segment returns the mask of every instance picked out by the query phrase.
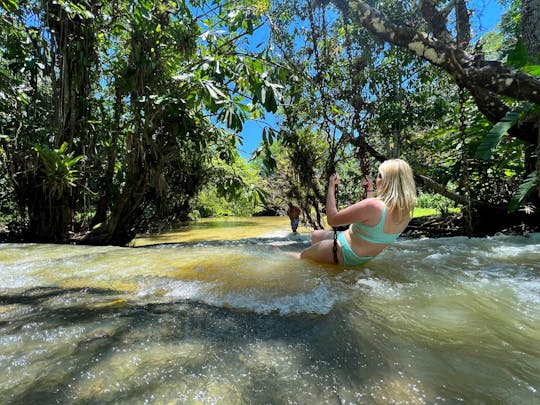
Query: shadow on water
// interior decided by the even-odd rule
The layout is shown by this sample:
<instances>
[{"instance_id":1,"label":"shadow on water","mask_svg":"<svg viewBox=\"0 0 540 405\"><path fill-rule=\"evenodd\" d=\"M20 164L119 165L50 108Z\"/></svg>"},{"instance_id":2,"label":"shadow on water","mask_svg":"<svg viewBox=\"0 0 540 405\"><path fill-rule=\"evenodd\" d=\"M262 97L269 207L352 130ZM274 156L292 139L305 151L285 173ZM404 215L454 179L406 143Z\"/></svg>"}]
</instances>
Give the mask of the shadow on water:
<instances>
[{"instance_id":1,"label":"shadow on water","mask_svg":"<svg viewBox=\"0 0 540 405\"><path fill-rule=\"evenodd\" d=\"M257 313L237 310L183 300L160 304L133 305L110 300L115 294L109 295L110 291L95 289L47 289L35 288L9 298L3 295L3 302L16 302L22 305L41 305L40 310L19 319L15 318L1 326L3 335L21 329L26 325L42 325L44 334L72 325L91 325L65 350L65 359L51 358L31 384L23 389L4 391L4 399L13 404L30 403L104 403L114 402L142 403L150 392L159 392L159 388L164 382L175 385L175 378L180 382L187 375L196 375L204 379L214 378L212 373L217 370L222 379L229 375L228 369L242 370L243 381L229 381L243 403L282 403L301 398L308 400L326 400L338 403L354 400L354 389L373 376L374 368L368 364L379 364L378 372L383 372L385 360L375 347L349 324L338 308L325 315L301 316ZM136 347L175 347L193 343L205 348L206 354L198 353L179 364L174 364L174 358L158 358L149 364L139 364L150 376L143 385L132 381L128 384L124 381L122 390L96 393L91 399L74 396L72 389L82 378L95 372L96 363L104 362L101 367L107 367L107 360L119 352ZM324 382L323 386L328 387L339 381L352 396L342 399L339 391L330 392L321 388L319 383L310 383L309 392L297 393L304 388L294 381L295 373L284 376L283 364L293 364L305 373L309 371L308 380ZM73 304L55 308L43 305L47 299L82 292L98 299L91 304ZM253 357L253 352L268 344L268 359L262 362ZM278 365L273 361L274 356L286 356ZM119 371L112 370L112 380ZM350 348L344 356L343 346ZM275 347L286 348L281 351Z\"/></svg>"},{"instance_id":2,"label":"shadow on water","mask_svg":"<svg viewBox=\"0 0 540 405\"><path fill-rule=\"evenodd\" d=\"M27 289L11 289L9 294L0 294L0 305L21 304L32 304L36 305L43 301L53 297L60 296L64 294L75 293L85 293L105 295L112 294L119 294L115 290L91 287L85 288L62 288L56 287L43 286L39 287L34 287Z\"/></svg>"}]
</instances>

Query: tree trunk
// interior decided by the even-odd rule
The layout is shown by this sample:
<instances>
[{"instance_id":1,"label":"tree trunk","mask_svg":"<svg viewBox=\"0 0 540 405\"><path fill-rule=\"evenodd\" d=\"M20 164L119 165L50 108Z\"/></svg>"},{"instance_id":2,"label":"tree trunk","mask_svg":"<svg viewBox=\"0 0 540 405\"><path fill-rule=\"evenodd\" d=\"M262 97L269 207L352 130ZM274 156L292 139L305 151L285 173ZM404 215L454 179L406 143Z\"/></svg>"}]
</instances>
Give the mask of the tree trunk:
<instances>
[{"instance_id":1,"label":"tree trunk","mask_svg":"<svg viewBox=\"0 0 540 405\"><path fill-rule=\"evenodd\" d=\"M474 56L457 47L455 43L448 38L448 32L445 28L440 38L434 37L408 26L400 26L391 21L381 13L363 1L355 0L350 1L340 0L331 0L345 15L349 15L353 21L367 29L375 35L388 42L403 48L434 65L446 70L454 79L456 83L467 87L472 85L482 87L500 96L506 96L519 100L529 101L540 105L540 79L516 69L512 69L497 61L487 61L481 57Z\"/></svg>"},{"instance_id":2,"label":"tree trunk","mask_svg":"<svg viewBox=\"0 0 540 405\"><path fill-rule=\"evenodd\" d=\"M113 200L113 195L112 191L114 178L114 172L117 159L119 137L122 130L121 125L121 118L123 110L122 105L122 95L118 85L115 85L114 119L115 127L112 133L110 147L107 154L107 162L104 176L101 180L101 194L98 201L95 214L90 223L90 229L106 220L107 213Z\"/></svg>"},{"instance_id":3,"label":"tree trunk","mask_svg":"<svg viewBox=\"0 0 540 405\"><path fill-rule=\"evenodd\" d=\"M528 52L528 57L531 64L540 64L539 56L540 58L540 0L522 0L522 32L523 42Z\"/></svg>"},{"instance_id":4,"label":"tree trunk","mask_svg":"<svg viewBox=\"0 0 540 405\"><path fill-rule=\"evenodd\" d=\"M47 195L45 190L35 190L36 192L32 195L32 199L29 203L29 224L28 241L42 243L65 243L68 239L67 230L71 221L73 213L69 205L64 198L54 198Z\"/></svg>"},{"instance_id":5,"label":"tree trunk","mask_svg":"<svg viewBox=\"0 0 540 405\"><path fill-rule=\"evenodd\" d=\"M146 194L149 187L148 180L148 163L146 160L145 146L140 144L140 141L137 136L132 134L128 143L128 165L124 188L122 191L112 203L112 209L110 214L102 224L102 225L92 230L81 239L83 243L95 245L111 245L124 246L134 238L144 210L144 203Z\"/></svg>"},{"instance_id":6,"label":"tree trunk","mask_svg":"<svg viewBox=\"0 0 540 405\"><path fill-rule=\"evenodd\" d=\"M480 111L493 123L500 121L510 109L500 98L505 96L515 99L540 104L540 78L506 66L499 61L487 61L481 56L469 54L456 45L446 27L446 17L432 7L422 15L427 19L435 37L408 26L400 26L389 20L381 13L363 1L326 0L335 5L354 22L364 27L374 35L390 43L405 49L448 72L458 85L462 86L471 92ZM517 125L509 131L510 135L529 143L537 144L536 136L531 136L531 132L536 135L537 123L525 122L521 125ZM537 4L540 0L526 0L525 2ZM538 25L538 19L530 22Z\"/></svg>"},{"instance_id":7,"label":"tree trunk","mask_svg":"<svg viewBox=\"0 0 540 405\"><path fill-rule=\"evenodd\" d=\"M522 0L522 35L524 44L527 50L528 57L530 64L540 64L540 0ZM537 138L536 147L530 147L534 150L530 156L536 156L536 161L534 165L537 176L537 194L534 198L537 204L540 200L540 115L537 113L533 119L536 124L536 130ZM532 170L532 163L527 169L527 174Z\"/></svg>"},{"instance_id":8,"label":"tree trunk","mask_svg":"<svg viewBox=\"0 0 540 405\"><path fill-rule=\"evenodd\" d=\"M54 106L54 126L57 131L50 145L51 149L58 148L66 141L70 150L79 156L83 151L77 149L86 142L85 124L88 119L88 109L86 105L90 90L89 74L91 66L95 32L89 20L85 20L77 16L69 16L57 2L48 1L44 4L46 22L52 35L50 39L52 67L50 71L55 101ZM77 191L72 186L59 192L55 189L56 179L60 182L66 179L53 177L65 175L44 166L39 158L33 161L33 166L25 176L26 185L16 193L24 198L29 218L29 239L41 242L65 242L74 216ZM76 147L73 140L74 136L81 138ZM97 10L93 8L94 16ZM55 76L59 71L59 77Z\"/></svg>"}]
</instances>

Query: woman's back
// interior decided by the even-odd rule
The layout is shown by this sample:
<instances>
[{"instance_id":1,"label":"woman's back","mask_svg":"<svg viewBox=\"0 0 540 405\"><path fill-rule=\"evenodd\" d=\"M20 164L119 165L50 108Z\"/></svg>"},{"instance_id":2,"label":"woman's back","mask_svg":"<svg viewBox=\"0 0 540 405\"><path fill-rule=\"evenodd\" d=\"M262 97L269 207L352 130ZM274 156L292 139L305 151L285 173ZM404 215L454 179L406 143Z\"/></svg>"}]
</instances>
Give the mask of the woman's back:
<instances>
[{"instance_id":1,"label":"woman's back","mask_svg":"<svg viewBox=\"0 0 540 405\"><path fill-rule=\"evenodd\" d=\"M409 221L409 217L400 219L398 214L388 209L382 201L374 198L369 203L370 207L369 220L356 222L351 225L349 234L352 249L359 255L375 255L379 253L388 245L394 242L408 225Z\"/></svg>"}]
</instances>

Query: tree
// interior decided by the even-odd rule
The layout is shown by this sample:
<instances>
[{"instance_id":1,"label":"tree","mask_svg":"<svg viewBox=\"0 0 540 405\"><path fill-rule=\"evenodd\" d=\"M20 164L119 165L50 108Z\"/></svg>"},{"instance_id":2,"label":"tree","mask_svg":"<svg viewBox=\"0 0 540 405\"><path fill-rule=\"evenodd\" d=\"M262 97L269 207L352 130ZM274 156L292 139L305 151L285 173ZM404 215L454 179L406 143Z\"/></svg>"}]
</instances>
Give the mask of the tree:
<instances>
[{"instance_id":1,"label":"tree","mask_svg":"<svg viewBox=\"0 0 540 405\"><path fill-rule=\"evenodd\" d=\"M504 127L509 135L531 145L527 150L526 161L527 173L536 166L536 183L540 193L540 164L538 159L539 141L539 128L540 80L538 76L538 67L529 63L538 64L538 52L537 48L538 31L537 16L539 0L524 0L522 4L522 33L530 32L533 39L526 39L529 46L527 63L516 67L498 60L487 60L480 50L468 50L470 38L469 12L465 1L450 2L443 8L440 3L429 0L421 1L405 12L415 17L405 23L400 19L390 18L384 13L365 2L356 0L351 1L331 0L320 4L332 3L340 10L345 20L350 24L363 27L375 36L388 43L406 50L412 54L445 71L459 87L468 91L473 98L478 109L493 125L503 121L510 123ZM509 117L515 110L513 102L527 102L536 106ZM449 22L449 15L455 16L454 29Z\"/></svg>"},{"instance_id":2,"label":"tree","mask_svg":"<svg viewBox=\"0 0 540 405\"><path fill-rule=\"evenodd\" d=\"M0 3L1 45L1 123L5 135L0 140L5 164L22 219L28 219L26 239L42 242L63 242L76 240L83 243L126 245L145 222L171 215L167 207L172 200L176 218L187 218L193 199L202 188L218 160L225 164L232 162L242 124L248 116L260 116L262 109L275 110L284 73L272 65L263 47L252 51L244 40L260 26L265 5L261 2L245 0L239 3L211 1L194 4L172 1L22 1L11 0ZM232 194L245 185L241 178L232 176L223 182L222 192Z\"/></svg>"},{"instance_id":3,"label":"tree","mask_svg":"<svg viewBox=\"0 0 540 405\"><path fill-rule=\"evenodd\" d=\"M340 201L344 204L356 201L361 194L361 177L368 174L376 158L399 156L404 153L414 157L408 145L413 131L425 132L435 122L439 122L446 113L444 107L448 105L447 81L409 53L395 47L389 47L358 25L346 24L347 19L340 19L337 11L330 7L317 7L310 1L276 2L272 17L272 37L291 73L284 92L286 97L280 109L284 117L277 136L288 149L292 165L298 180L294 193L299 202L310 204L303 210L309 212L311 207L319 216L325 201L325 185L328 178L337 169L342 173L346 173L352 187L340 187ZM317 144L316 139L323 147L323 153L314 151L312 145ZM313 226L321 227L320 221L314 221Z\"/></svg>"}]
</instances>

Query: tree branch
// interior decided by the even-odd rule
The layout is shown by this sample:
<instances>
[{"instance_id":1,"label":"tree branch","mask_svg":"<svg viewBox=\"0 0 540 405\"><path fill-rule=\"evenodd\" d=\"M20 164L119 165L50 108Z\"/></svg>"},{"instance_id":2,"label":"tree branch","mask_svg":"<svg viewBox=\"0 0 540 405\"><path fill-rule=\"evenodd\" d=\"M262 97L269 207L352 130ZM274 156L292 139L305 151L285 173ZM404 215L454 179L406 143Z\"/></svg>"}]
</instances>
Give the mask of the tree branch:
<instances>
[{"instance_id":1,"label":"tree branch","mask_svg":"<svg viewBox=\"0 0 540 405\"><path fill-rule=\"evenodd\" d=\"M420 0L420 8L423 18L427 22L430 29L434 36L441 39L445 40L449 42L453 39L446 27L448 13L443 14L438 11L435 4L433 0Z\"/></svg>"},{"instance_id":2,"label":"tree branch","mask_svg":"<svg viewBox=\"0 0 540 405\"><path fill-rule=\"evenodd\" d=\"M496 61L487 61L480 57L476 57L456 47L455 43L439 40L411 27L395 24L384 15L361 0L323 0L323 3L332 3L346 15L350 16L353 21L369 30L371 33L388 42L406 49L418 56L448 72L454 79L458 85L468 88L472 86L482 87L498 95L540 104L540 78L529 75L518 70L512 69Z\"/></svg>"}]
</instances>

